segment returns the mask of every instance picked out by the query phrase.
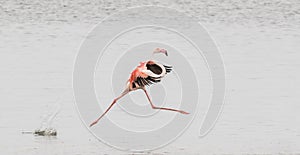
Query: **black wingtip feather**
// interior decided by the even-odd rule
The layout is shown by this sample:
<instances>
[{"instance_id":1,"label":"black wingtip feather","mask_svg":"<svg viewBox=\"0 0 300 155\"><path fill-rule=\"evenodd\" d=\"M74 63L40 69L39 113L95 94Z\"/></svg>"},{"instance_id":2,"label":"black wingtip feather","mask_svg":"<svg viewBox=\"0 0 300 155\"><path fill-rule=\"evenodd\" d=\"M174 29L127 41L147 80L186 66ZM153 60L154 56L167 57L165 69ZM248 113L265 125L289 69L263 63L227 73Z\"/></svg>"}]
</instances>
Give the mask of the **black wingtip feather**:
<instances>
[{"instance_id":1,"label":"black wingtip feather","mask_svg":"<svg viewBox=\"0 0 300 155\"><path fill-rule=\"evenodd\" d=\"M167 73L171 72L172 70L172 66L168 66L164 65L165 68Z\"/></svg>"}]
</instances>

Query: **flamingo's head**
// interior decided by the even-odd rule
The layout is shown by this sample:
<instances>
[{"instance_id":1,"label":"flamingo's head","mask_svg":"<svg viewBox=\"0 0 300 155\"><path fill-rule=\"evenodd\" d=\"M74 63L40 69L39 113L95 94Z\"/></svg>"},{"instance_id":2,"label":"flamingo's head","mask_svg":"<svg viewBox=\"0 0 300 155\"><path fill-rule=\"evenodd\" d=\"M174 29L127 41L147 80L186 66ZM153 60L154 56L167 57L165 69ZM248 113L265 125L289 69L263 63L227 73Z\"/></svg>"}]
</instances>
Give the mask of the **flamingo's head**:
<instances>
[{"instance_id":1,"label":"flamingo's head","mask_svg":"<svg viewBox=\"0 0 300 155\"><path fill-rule=\"evenodd\" d=\"M168 55L167 50L162 48L156 48L153 52L153 54L160 53L162 53L166 55L167 57Z\"/></svg>"}]
</instances>

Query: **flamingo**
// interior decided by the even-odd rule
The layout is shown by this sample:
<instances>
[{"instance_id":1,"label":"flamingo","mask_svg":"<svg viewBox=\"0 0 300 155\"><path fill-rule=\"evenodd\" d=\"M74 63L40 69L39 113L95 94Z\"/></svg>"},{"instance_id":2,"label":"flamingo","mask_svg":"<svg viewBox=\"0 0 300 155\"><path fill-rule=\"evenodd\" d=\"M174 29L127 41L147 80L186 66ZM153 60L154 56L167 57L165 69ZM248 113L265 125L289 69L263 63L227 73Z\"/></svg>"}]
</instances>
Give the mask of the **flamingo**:
<instances>
[{"instance_id":1,"label":"flamingo","mask_svg":"<svg viewBox=\"0 0 300 155\"><path fill-rule=\"evenodd\" d=\"M146 86L150 86L152 84L160 82L161 80L166 74L171 72L172 68L171 66L164 65L154 60L147 60L149 61L142 62L132 71L128 80L126 84L125 90L117 97L113 100L111 104L103 114L93 122L90 124L90 128L91 127L97 123L112 107L116 102L130 92L133 91L141 89L143 90L152 108L153 109L157 109L171 111L178 112L182 114L189 114L189 113L182 110L172 109L173 108L158 107L153 104L151 99L146 89ZM152 58L154 54L162 53L168 56L167 50L160 48L156 48L152 54Z\"/></svg>"}]
</instances>

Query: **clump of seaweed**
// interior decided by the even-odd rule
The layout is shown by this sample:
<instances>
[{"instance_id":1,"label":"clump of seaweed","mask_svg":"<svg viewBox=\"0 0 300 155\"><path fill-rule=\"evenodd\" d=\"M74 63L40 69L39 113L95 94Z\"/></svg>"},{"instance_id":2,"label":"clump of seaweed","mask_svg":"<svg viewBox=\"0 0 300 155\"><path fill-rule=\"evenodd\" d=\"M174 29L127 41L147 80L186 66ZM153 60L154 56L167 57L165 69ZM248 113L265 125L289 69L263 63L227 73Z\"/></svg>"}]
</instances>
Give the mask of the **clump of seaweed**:
<instances>
[{"instance_id":1,"label":"clump of seaweed","mask_svg":"<svg viewBox=\"0 0 300 155\"><path fill-rule=\"evenodd\" d=\"M33 134L40 136L57 136L57 130L53 128L47 128L43 130L38 129L33 132Z\"/></svg>"},{"instance_id":2,"label":"clump of seaweed","mask_svg":"<svg viewBox=\"0 0 300 155\"><path fill-rule=\"evenodd\" d=\"M58 99L57 99L56 103L52 110L51 109L43 116L43 120L39 129L34 130L33 132L31 131L22 131L22 134L33 134L39 136L57 136L57 130L52 127L51 126L53 121L59 112L60 112L61 108L61 104L62 96Z\"/></svg>"},{"instance_id":3,"label":"clump of seaweed","mask_svg":"<svg viewBox=\"0 0 300 155\"><path fill-rule=\"evenodd\" d=\"M36 130L32 132L33 131L22 131L22 134L33 134L37 136L57 136L57 130L53 128L47 128L43 129L36 129Z\"/></svg>"}]
</instances>

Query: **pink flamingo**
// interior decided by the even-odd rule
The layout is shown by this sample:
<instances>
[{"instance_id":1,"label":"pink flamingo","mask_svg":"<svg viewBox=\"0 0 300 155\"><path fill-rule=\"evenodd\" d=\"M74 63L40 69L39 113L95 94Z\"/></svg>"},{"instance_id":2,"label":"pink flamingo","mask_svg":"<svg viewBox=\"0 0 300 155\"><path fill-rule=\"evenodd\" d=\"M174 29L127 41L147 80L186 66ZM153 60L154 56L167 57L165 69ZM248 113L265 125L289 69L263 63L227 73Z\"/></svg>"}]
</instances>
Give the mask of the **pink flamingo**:
<instances>
[{"instance_id":1,"label":"pink flamingo","mask_svg":"<svg viewBox=\"0 0 300 155\"><path fill-rule=\"evenodd\" d=\"M90 124L90 127L96 124L112 107L118 100L130 92L135 90L142 89L145 93L152 108L154 109L158 109L172 111L178 112L184 114L188 114L190 113L180 110L174 109L161 107L157 107L153 104L149 95L145 87L150 85L151 84L155 83L160 82L163 77L172 70L170 66L163 65L153 60L151 60L144 62L140 62L140 65L135 68L132 72L127 82L125 90L123 91L119 97L115 98L111 104L107 109L100 117ZM159 48L156 48L153 52L153 54L162 53L168 56L167 51L167 50Z\"/></svg>"}]
</instances>

